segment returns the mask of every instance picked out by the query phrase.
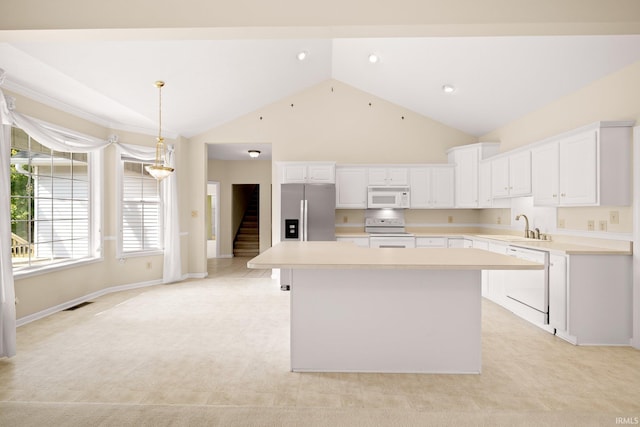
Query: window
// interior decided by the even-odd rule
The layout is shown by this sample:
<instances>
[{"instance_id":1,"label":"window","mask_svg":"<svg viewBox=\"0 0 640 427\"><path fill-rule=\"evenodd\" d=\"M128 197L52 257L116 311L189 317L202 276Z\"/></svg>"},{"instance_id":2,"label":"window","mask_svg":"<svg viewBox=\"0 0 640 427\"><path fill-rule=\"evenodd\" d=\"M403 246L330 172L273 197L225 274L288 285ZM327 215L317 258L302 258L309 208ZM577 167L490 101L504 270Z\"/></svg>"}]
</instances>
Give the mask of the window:
<instances>
[{"instance_id":1,"label":"window","mask_svg":"<svg viewBox=\"0 0 640 427\"><path fill-rule=\"evenodd\" d=\"M159 182L149 174L144 168L147 163L121 157L121 187L120 191L121 197L121 216L119 246L120 256L159 251L162 251L162 205Z\"/></svg>"},{"instance_id":2,"label":"window","mask_svg":"<svg viewBox=\"0 0 640 427\"><path fill-rule=\"evenodd\" d=\"M20 129L12 128L11 137L11 217L12 239L12 259L14 271L18 272L90 257L96 254L93 247L95 228L92 221L91 174L91 154L57 152L42 145L33 139Z\"/></svg>"}]
</instances>

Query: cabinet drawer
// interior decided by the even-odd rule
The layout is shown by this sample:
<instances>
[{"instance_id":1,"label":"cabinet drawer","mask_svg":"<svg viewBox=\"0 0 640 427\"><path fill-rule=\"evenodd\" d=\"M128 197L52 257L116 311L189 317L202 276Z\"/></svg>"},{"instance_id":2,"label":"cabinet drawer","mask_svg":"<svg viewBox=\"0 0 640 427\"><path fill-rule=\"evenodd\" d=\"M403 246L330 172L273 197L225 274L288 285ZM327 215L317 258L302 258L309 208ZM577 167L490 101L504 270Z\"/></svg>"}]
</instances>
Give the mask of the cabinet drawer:
<instances>
[{"instance_id":1,"label":"cabinet drawer","mask_svg":"<svg viewBox=\"0 0 640 427\"><path fill-rule=\"evenodd\" d=\"M416 237L416 247L420 248L421 247L427 248L428 247L447 248L447 237Z\"/></svg>"}]
</instances>

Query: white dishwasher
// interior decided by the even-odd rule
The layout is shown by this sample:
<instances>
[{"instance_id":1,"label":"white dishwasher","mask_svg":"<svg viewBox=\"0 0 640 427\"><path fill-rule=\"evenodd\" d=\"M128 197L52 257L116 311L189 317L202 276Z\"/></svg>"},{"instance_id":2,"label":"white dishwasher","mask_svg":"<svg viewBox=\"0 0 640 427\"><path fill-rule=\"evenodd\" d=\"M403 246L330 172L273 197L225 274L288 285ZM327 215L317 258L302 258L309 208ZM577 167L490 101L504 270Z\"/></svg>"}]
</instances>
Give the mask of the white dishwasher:
<instances>
[{"instance_id":1,"label":"white dishwasher","mask_svg":"<svg viewBox=\"0 0 640 427\"><path fill-rule=\"evenodd\" d=\"M506 296L510 301L509 306L515 313L528 320L541 325L549 325L549 282L548 278L549 266L549 256L548 252L528 249L512 246L507 249L507 255L521 259L542 264L546 267L542 270L509 270L506 272L505 289Z\"/></svg>"}]
</instances>

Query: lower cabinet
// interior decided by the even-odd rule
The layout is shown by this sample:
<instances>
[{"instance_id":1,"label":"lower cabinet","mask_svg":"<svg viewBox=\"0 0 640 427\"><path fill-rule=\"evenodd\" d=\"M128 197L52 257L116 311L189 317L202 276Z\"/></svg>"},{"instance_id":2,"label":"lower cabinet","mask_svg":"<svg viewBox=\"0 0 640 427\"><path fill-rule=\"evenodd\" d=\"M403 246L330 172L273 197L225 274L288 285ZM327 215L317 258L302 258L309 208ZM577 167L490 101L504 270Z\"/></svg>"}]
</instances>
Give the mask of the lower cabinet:
<instances>
[{"instance_id":1,"label":"lower cabinet","mask_svg":"<svg viewBox=\"0 0 640 427\"><path fill-rule=\"evenodd\" d=\"M447 237L416 237L416 248L447 248Z\"/></svg>"},{"instance_id":2,"label":"lower cabinet","mask_svg":"<svg viewBox=\"0 0 640 427\"><path fill-rule=\"evenodd\" d=\"M566 256L566 330L557 329L557 335L575 344L582 345L630 345L632 334L633 313L632 302L633 296L632 292L633 284L632 255L575 255Z\"/></svg>"},{"instance_id":3,"label":"lower cabinet","mask_svg":"<svg viewBox=\"0 0 640 427\"><path fill-rule=\"evenodd\" d=\"M549 261L549 325L554 328L561 331L566 331L567 327L567 283L566 256L560 255L550 254Z\"/></svg>"},{"instance_id":4,"label":"lower cabinet","mask_svg":"<svg viewBox=\"0 0 640 427\"><path fill-rule=\"evenodd\" d=\"M336 240L340 242L351 242L355 244L360 247L369 247L369 237L337 237Z\"/></svg>"}]
</instances>

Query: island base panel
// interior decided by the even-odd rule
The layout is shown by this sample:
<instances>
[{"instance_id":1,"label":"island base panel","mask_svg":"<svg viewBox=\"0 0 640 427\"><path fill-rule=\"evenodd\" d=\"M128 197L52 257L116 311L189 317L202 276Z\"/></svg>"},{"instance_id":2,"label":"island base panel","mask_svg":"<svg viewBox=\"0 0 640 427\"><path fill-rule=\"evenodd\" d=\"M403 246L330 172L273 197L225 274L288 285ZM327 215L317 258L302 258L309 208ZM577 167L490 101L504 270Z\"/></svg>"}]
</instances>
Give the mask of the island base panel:
<instances>
[{"instance_id":1,"label":"island base panel","mask_svg":"<svg viewBox=\"0 0 640 427\"><path fill-rule=\"evenodd\" d=\"M292 272L291 301L291 367L293 371L305 372L470 373L481 373L481 274L479 270L465 270L339 269L299 269Z\"/></svg>"}]
</instances>

